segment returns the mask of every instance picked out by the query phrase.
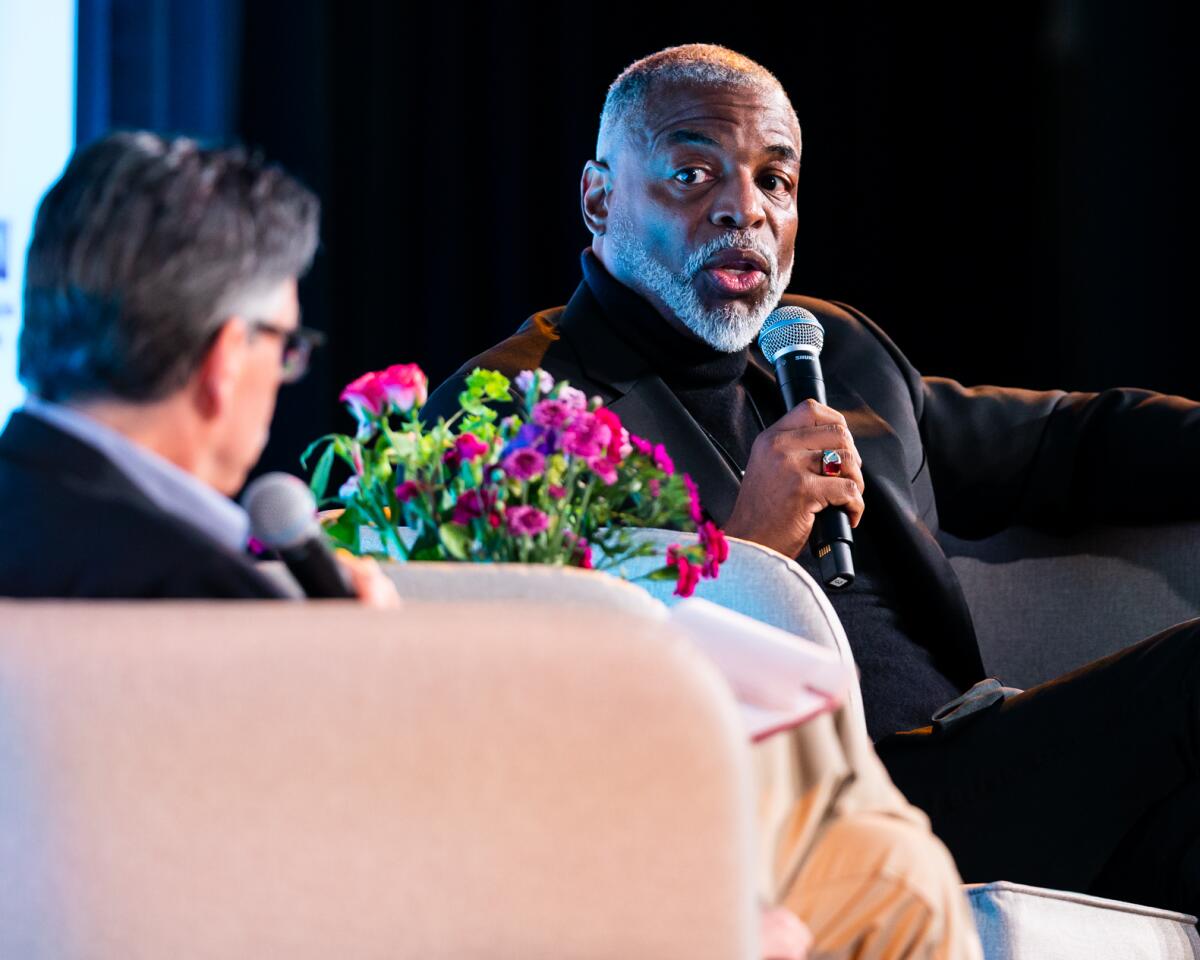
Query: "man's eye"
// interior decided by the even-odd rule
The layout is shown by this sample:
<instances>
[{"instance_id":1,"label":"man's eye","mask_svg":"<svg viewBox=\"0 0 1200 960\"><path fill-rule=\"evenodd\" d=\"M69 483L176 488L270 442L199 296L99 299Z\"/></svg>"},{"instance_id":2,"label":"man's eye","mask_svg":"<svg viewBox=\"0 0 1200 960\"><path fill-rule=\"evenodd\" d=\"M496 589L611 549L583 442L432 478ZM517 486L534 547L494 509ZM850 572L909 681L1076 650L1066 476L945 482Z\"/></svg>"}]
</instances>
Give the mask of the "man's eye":
<instances>
[{"instance_id":1,"label":"man's eye","mask_svg":"<svg viewBox=\"0 0 1200 960\"><path fill-rule=\"evenodd\" d=\"M786 192L789 188L789 182L784 178L774 174L765 174L760 178L759 182L762 188L770 192Z\"/></svg>"},{"instance_id":2,"label":"man's eye","mask_svg":"<svg viewBox=\"0 0 1200 960\"><path fill-rule=\"evenodd\" d=\"M711 174L702 168L692 167L681 169L675 173L673 178L677 181L685 185L694 185L705 182L712 179Z\"/></svg>"}]
</instances>

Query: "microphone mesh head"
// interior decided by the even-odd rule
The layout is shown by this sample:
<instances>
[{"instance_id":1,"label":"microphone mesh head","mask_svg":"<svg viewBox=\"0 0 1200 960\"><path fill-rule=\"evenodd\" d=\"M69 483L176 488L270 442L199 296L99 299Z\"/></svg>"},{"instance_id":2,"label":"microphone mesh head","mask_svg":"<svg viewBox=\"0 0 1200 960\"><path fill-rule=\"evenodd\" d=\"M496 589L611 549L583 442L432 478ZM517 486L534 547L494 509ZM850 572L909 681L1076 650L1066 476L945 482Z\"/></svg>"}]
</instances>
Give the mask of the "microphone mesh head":
<instances>
[{"instance_id":1,"label":"microphone mesh head","mask_svg":"<svg viewBox=\"0 0 1200 960\"><path fill-rule=\"evenodd\" d=\"M242 504L249 515L251 535L269 549L287 549L297 545L320 531L316 515L316 502L307 484L290 474L276 472L263 475L249 485L242 497Z\"/></svg>"},{"instance_id":2,"label":"microphone mesh head","mask_svg":"<svg viewBox=\"0 0 1200 960\"><path fill-rule=\"evenodd\" d=\"M782 354L794 349L800 349L818 356L823 346L824 329L813 313L804 308L796 306L784 306L776 309L766 319L758 337L759 344L767 360L773 364Z\"/></svg>"}]
</instances>

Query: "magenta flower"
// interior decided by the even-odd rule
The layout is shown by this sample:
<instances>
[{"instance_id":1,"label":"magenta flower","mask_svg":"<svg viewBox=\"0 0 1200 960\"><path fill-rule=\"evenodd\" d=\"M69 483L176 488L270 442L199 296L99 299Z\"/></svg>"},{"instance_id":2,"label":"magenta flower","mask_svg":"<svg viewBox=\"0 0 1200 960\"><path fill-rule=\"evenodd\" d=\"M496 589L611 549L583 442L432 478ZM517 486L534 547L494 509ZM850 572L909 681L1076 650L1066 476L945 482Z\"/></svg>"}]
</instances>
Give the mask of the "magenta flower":
<instances>
[{"instance_id":1,"label":"magenta flower","mask_svg":"<svg viewBox=\"0 0 1200 960\"><path fill-rule=\"evenodd\" d=\"M515 506L508 509L505 514L509 530L513 534L519 536L533 536L546 530L549 524L549 518L546 513L532 506Z\"/></svg>"},{"instance_id":2,"label":"magenta flower","mask_svg":"<svg viewBox=\"0 0 1200 960\"><path fill-rule=\"evenodd\" d=\"M652 444L642 437L630 434L629 441L634 449L644 456L651 456L653 451Z\"/></svg>"},{"instance_id":3,"label":"magenta flower","mask_svg":"<svg viewBox=\"0 0 1200 960\"><path fill-rule=\"evenodd\" d=\"M427 398L427 378L417 364L397 364L388 367L377 374L379 386L386 398L398 412L407 412L415 406L423 406Z\"/></svg>"},{"instance_id":4,"label":"magenta flower","mask_svg":"<svg viewBox=\"0 0 1200 960\"><path fill-rule=\"evenodd\" d=\"M569 420L573 412L571 408L561 400L553 399L545 399L538 402L534 407L532 413L532 418L535 424L552 429L559 429Z\"/></svg>"},{"instance_id":5,"label":"magenta flower","mask_svg":"<svg viewBox=\"0 0 1200 960\"><path fill-rule=\"evenodd\" d=\"M685 473L683 476L683 481L689 496L689 508L691 519L698 524L702 523L703 519L703 514L698 489L689 475Z\"/></svg>"},{"instance_id":6,"label":"magenta flower","mask_svg":"<svg viewBox=\"0 0 1200 960\"><path fill-rule=\"evenodd\" d=\"M653 458L656 466L668 475L672 475L675 470L673 461L664 447L661 443L655 445L653 449Z\"/></svg>"},{"instance_id":7,"label":"magenta flower","mask_svg":"<svg viewBox=\"0 0 1200 960\"><path fill-rule=\"evenodd\" d=\"M610 438L607 444L607 455L609 460L619 463L628 452L622 453L623 440L628 434L623 428L619 417L609 409L601 407L594 412L594 416L609 429Z\"/></svg>"},{"instance_id":8,"label":"magenta flower","mask_svg":"<svg viewBox=\"0 0 1200 960\"><path fill-rule=\"evenodd\" d=\"M554 499L563 499L566 495L566 490L563 486L551 484L547 488L547 492L550 497Z\"/></svg>"},{"instance_id":9,"label":"magenta flower","mask_svg":"<svg viewBox=\"0 0 1200 960\"><path fill-rule=\"evenodd\" d=\"M667 566L677 568L677 579L674 594L684 598L692 596L701 576L701 567L692 563L679 545L670 545L667 551Z\"/></svg>"},{"instance_id":10,"label":"magenta flower","mask_svg":"<svg viewBox=\"0 0 1200 960\"><path fill-rule=\"evenodd\" d=\"M469 462L487 453L490 448L473 434L468 432L461 435L455 439L453 447L446 451L443 457L443 462L451 468L456 468L463 462Z\"/></svg>"},{"instance_id":11,"label":"magenta flower","mask_svg":"<svg viewBox=\"0 0 1200 960\"><path fill-rule=\"evenodd\" d=\"M586 462L588 467L607 485L612 485L618 478L617 467L619 463L612 461L606 453L596 457L587 458Z\"/></svg>"},{"instance_id":12,"label":"magenta flower","mask_svg":"<svg viewBox=\"0 0 1200 960\"><path fill-rule=\"evenodd\" d=\"M495 502L495 492L476 489L471 489L464 492L459 498L454 507L451 518L452 522L462 524L469 524L471 520L483 518L492 508Z\"/></svg>"},{"instance_id":13,"label":"magenta flower","mask_svg":"<svg viewBox=\"0 0 1200 960\"><path fill-rule=\"evenodd\" d=\"M410 480L402 482L396 487L394 493L398 502L405 503L421 493L421 487L415 482Z\"/></svg>"},{"instance_id":14,"label":"magenta flower","mask_svg":"<svg viewBox=\"0 0 1200 960\"><path fill-rule=\"evenodd\" d=\"M531 480L542 474L545 466L545 458L542 453L530 447L522 447L513 451L502 461L501 466L508 475L517 479L526 480Z\"/></svg>"},{"instance_id":15,"label":"magenta flower","mask_svg":"<svg viewBox=\"0 0 1200 960\"><path fill-rule=\"evenodd\" d=\"M657 479L651 478L648 482L648 487L651 497L657 499L661 494L661 484Z\"/></svg>"},{"instance_id":16,"label":"magenta flower","mask_svg":"<svg viewBox=\"0 0 1200 960\"><path fill-rule=\"evenodd\" d=\"M593 413L578 413L562 433L562 448L566 453L586 458L598 457L605 449L611 438L611 431L607 425Z\"/></svg>"},{"instance_id":17,"label":"magenta flower","mask_svg":"<svg viewBox=\"0 0 1200 960\"><path fill-rule=\"evenodd\" d=\"M586 538L580 537L572 531L567 531L564 536L565 543L571 550L571 562L583 569L594 569L592 549Z\"/></svg>"},{"instance_id":18,"label":"magenta flower","mask_svg":"<svg viewBox=\"0 0 1200 960\"><path fill-rule=\"evenodd\" d=\"M371 418L380 416L384 411L388 398L384 386L376 372L369 372L357 378L345 387L340 396L340 401L347 404L355 417L361 422L365 422Z\"/></svg>"},{"instance_id":19,"label":"magenta flower","mask_svg":"<svg viewBox=\"0 0 1200 960\"><path fill-rule=\"evenodd\" d=\"M723 532L712 521L705 521L699 527L699 540L705 551L705 560L700 571L705 578L714 579L719 575L719 566L729 558L729 547Z\"/></svg>"}]
</instances>

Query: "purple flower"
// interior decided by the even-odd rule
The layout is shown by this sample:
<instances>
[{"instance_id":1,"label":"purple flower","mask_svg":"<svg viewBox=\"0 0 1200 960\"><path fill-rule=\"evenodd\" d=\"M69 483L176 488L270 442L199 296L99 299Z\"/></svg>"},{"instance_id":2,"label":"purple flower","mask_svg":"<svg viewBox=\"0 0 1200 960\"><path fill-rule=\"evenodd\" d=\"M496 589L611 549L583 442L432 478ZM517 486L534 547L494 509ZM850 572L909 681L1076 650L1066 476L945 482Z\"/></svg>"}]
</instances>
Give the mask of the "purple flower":
<instances>
[{"instance_id":1,"label":"purple flower","mask_svg":"<svg viewBox=\"0 0 1200 960\"><path fill-rule=\"evenodd\" d=\"M551 375L544 370L538 369L537 371L523 370L514 378L514 385L522 394L528 393L534 382L534 377L537 376L538 389L541 394L548 394L553 387L554 381Z\"/></svg>"},{"instance_id":2,"label":"purple flower","mask_svg":"<svg viewBox=\"0 0 1200 960\"><path fill-rule=\"evenodd\" d=\"M532 413L532 418L535 424L552 429L559 429L568 421L574 411L564 401L556 399L545 399L538 402L534 407Z\"/></svg>"},{"instance_id":3,"label":"purple flower","mask_svg":"<svg viewBox=\"0 0 1200 960\"><path fill-rule=\"evenodd\" d=\"M455 505L451 518L452 522L466 525L472 520L484 517L491 509L495 502L495 491L482 491L478 489L471 489L463 492Z\"/></svg>"},{"instance_id":4,"label":"purple flower","mask_svg":"<svg viewBox=\"0 0 1200 960\"><path fill-rule=\"evenodd\" d=\"M564 451L569 454L587 458L597 457L604 452L612 437L610 428L593 414L581 413L576 415L568 427L563 431L562 444Z\"/></svg>"},{"instance_id":5,"label":"purple flower","mask_svg":"<svg viewBox=\"0 0 1200 960\"><path fill-rule=\"evenodd\" d=\"M558 393L557 398L573 410L586 410L588 405L588 400L586 394L582 391L569 385L561 387Z\"/></svg>"},{"instance_id":6,"label":"purple flower","mask_svg":"<svg viewBox=\"0 0 1200 960\"><path fill-rule=\"evenodd\" d=\"M514 450L500 462L504 470L509 476L523 480L532 480L543 472L545 465L545 458L543 454L529 446Z\"/></svg>"},{"instance_id":7,"label":"purple flower","mask_svg":"<svg viewBox=\"0 0 1200 960\"><path fill-rule=\"evenodd\" d=\"M513 534L519 536L533 536L546 530L549 524L549 518L543 511L531 506L516 506L508 509L505 514L509 530Z\"/></svg>"}]
</instances>

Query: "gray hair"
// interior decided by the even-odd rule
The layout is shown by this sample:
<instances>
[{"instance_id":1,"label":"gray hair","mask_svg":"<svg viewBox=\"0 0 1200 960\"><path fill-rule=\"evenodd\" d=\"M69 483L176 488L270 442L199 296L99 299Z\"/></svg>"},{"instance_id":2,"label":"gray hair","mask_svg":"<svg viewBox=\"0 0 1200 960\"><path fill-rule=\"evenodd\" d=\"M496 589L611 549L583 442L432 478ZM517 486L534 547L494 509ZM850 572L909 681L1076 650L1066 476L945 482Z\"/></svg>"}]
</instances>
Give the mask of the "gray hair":
<instances>
[{"instance_id":1,"label":"gray hair","mask_svg":"<svg viewBox=\"0 0 1200 960\"><path fill-rule=\"evenodd\" d=\"M705 86L746 87L761 91L784 93L782 86L774 75L755 61L726 47L708 44L689 44L664 49L632 63L610 85L601 114L595 158L602 160L622 133L643 119L647 100L655 86L693 84Z\"/></svg>"},{"instance_id":2,"label":"gray hair","mask_svg":"<svg viewBox=\"0 0 1200 960\"><path fill-rule=\"evenodd\" d=\"M111 134L77 153L40 203L29 248L24 293L24 320L19 342L19 375L25 387L51 402L109 396L141 403L159 399L182 387L199 365L214 335L230 315L254 310L258 301L288 279L301 276L311 263L317 244L319 201L289 174L240 149L207 149L187 138L167 139L146 131Z\"/></svg>"}]
</instances>

